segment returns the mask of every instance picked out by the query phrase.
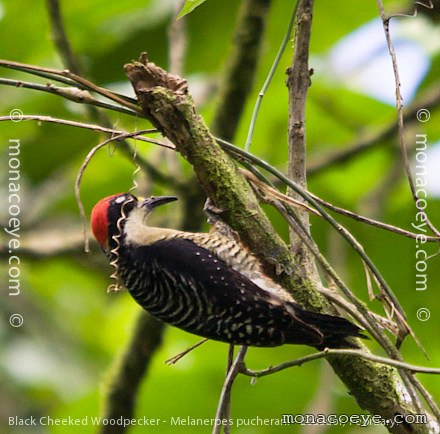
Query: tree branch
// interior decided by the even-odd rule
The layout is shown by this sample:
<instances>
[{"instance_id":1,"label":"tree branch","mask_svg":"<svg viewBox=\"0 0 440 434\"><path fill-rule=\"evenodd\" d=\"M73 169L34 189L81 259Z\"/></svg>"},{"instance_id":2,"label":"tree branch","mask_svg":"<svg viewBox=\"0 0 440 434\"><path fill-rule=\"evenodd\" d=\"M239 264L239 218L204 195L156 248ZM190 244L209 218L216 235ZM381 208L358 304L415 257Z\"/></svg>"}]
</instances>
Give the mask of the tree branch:
<instances>
[{"instance_id":1,"label":"tree branch","mask_svg":"<svg viewBox=\"0 0 440 434\"><path fill-rule=\"evenodd\" d=\"M287 81L289 101L288 105L289 111L288 134L288 177L293 180L302 188L306 188L307 184L306 171L306 130L305 126L306 120L305 115L307 91L311 84L310 75L308 64L312 24L313 0L299 0L296 21L294 44L294 53L291 66L288 70L288 77ZM291 248L296 258L309 275L310 278L318 279L318 274L311 254L294 230L290 229L290 236ZM299 210L297 212L300 220L309 234L309 216L307 212ZM300 202L304 199L290 189L289 195Z\"/></svg>"},{"instance_id":2,"label":"tree branch","mask_svg":"<svg viewBox=\"0 0 440 434\"><path fill-rule=\"evenodd\" d=\"M104 395L105 404L104 417L111 419L115 419L121 416L128 419L133 416L138 390L153 356L161 344L164 324L142 311L136 323L134 332L127 349L114 366L114 373L107 391ZM78 61L70 45L61 15L59 0L46 0L50 19L52 34L58 51L63 62L74 74L71 78L82 85L90 85L80 77L81 69ZM138 168L142 167L145 172L156 178L159 182L168 180L170 185L178 186L174 179L163 174L154 166L144 159L137 156L131 147L127 140L120 140L120 147L127 156L132 158L136 155L136 164ZM112 127L112 122L106 114L100 112L90 104L87 108L88 116L108 128ZM126 426L110 425L102 425L101 434L119 434L126 430ZM117 96L116 101L127 106L130 111L130 104L125 97ZM92 89L99 92L103 90L92 85ZM103 96L109 96L108 91L104 90ZM88 240L85 236L86 251L88 247ZM79 184L78 186L77 197L79 199ZM82 206L80 202L80 210L83 211Z\"/></svg>"},{"instance_id":3,"label":"tree branch","mask_svg":"<svg viewBox=\"0 0 440 434\"><path fill-rule=\"evenodd\" d=\"M421 235L402 228L363 216L342 208L336 206L320 198L309 191L307 192L314 200L328 209L345 216L369 225L413 239L417 239ZM240 170L248 180L250 182L257 188L263 191L267 195L271 196L278 199L286 204L293 206L297 208L301 208L312 214L322 217L320 213L305 203L297 201L274 188L267 185L267 183L260 180L253 174L244 169ZM431 242L440 243L440 237L432 236L426 236L426 242Z\"/></svg>"},{"instance_id":4,"label":"tree branch","mask_svg":"<svg viewBox=\"0 0 440 434\"><path fill-rule=\"evenodd\" d=\"M316 360L330 357L333 355L349 355L355 357L362 358L381 364L402 369L414 373L423 373L427 374L440 375L440 369L414 365L391 359L384 357L377 356L373 354L362 351L349 349L326 349L326 350L312 354L303 357L261 370L248 370L245 366L241 365L240 373L249 376L257 378L273 374L295 366L301 366L305 363Z\"/></svg>"},{"instance_id":5,"label":"tree branch","mask_svg":"<svg viewBox=\"0 0 440 434\"><path fill-rule=\"evenodd\" d=\"M69 70L76 74L80 74L81 70L78 60L74 54L66 33L61 15L59 0L47 0L47 8L49 15L51 26L53 40L63 62Z\"/></svg>"},{"instance_id":6,"label":"tree branch","mask_svg":"<svg viewBox=\"0 0 440 434\"><path fill-rule=\"evenodd\" d=\"M412 194L413 200L417 210L424 215L424 221L435 235L440 236L440 232L439 231L430 220L424 208L420 204L418 194L418 189L414 182L408 158L408 153L404 133L403 98L401 94L401 84L399 71L395 52L389 29L390 17L386 17L382 1L381 0L377 0L377 4L382 22L389 53L392 61L393 71L395 79L395 88L398 130L398 134L401 151L409 186Z\"/></svg>"},{"instance_id":7,"label":"tree branch","mask_svg":"<svg viewBox=\"0 0 440 434\"><path fill-rule=\"evenodd\" d=\"M45 92L59 96L74 102L90 106L94 106L134 116L137 116L136 112L127 108L108 103L98 100L85 90L75 87L62 87L51 84L53 83L42 84L10 79L0 78L0 84L20 88L26 88Z\"/></svg>"},{"instance_id":8,"label":"tree branch","mask_svg":"<svg viewBox=\"0 0 440 434\"><path fill-rule=\"evenodd\" d=\"M267 272L309 308L320 311L332 312L329 303L317 292L315 283L306 277L295 263L287 247L278 236L260 207L253 192L233 162L217 144L201 118L196 112L188 92L186 82L178 77L168 74L162 69L150 62L143 56L141 61L126 65L125 70L135 90L144 114L153 124L157 128L175 144L177 150L192 164L200 183L213 204L224 211L222 216L229 225L240 234L242 240L260 259ZM397 414L417 413L416 409L402 399L400 381L394 370L365 359L358 359L345 355L334 355L330 361L335 370L354 396L361 407L389 419ZM395 426L392 432L408 434L410 429L415 433L426 432L425 426Z\"/></svg>"},{"instance_id":9,"label":"tree branch","mask_svg":"<svg viewBox=\"0 0 440 434\"><path fill-rule=\"evenodd\" d=\"M50 68L45 68L27 64L0 59L0 66L11 69L20 71L34 75L41 76L52 80L61 82L69 85L75 87L75 90L79 89L94 92L129 109L132 109L134 113L137 113L139 109L133 102L132 98L113 92L107 89L103 88L84 78L67 70L58 70ZM86 94L83 94L83 98L86 99ZM78 100L77 102L82 102Z\"/></svg>"},{"instance_id":10,"label":"tree branch","mask_svg":"<svg viewBox=\"0 0 440 434\"><path fill-rule=\"evenodd\" d=\"M104 407L103 418L116 419L122 416L125 420L133 417L136 398L141 383L151 362L153 356L162 343L162 335L164 324L145 312L141 311L135 325L135 329L126 349L118 360L114 364L110 377L107 381L106 389L104 395ZM120 434L126 431L129 426L107 425L102 425L100 429L100 434Z\"/></svg>"},{"instance_id":11,"label":"tree branch","mask_svg":"<svg viewBox=\"0 0 440 434\"><path fill-rule=\"evenodd\" d=\"M298 4L298 0L296 0L295 4L293 8L290 20L288 24L286 32L276 56L267 76L262 88L259 93L253 111L249 127L245 145L245 150L249 151L251 145L260 107L264 96L272 80L276 70L280 62L285 49L291 38L291 34L296 15Z\"/></svg>"},{"instance_id":12,"label":"tree branch","mask_svg":"<svg viewBox=\"0 0 440 434\"><path fill-rule=\"evenodd\" d=\"M293 273L290 255L284 244L275 232L260 207L252 190L235 165L215 141L201 118L196 113L191 99L188 95L185 81L169 74L144 58L142 63L136 62L125 67L128 76L134 87L145 115L166 136L175 144L177 150L192 164L201 185L214 204L223 211L223 217L230 226L242 231L244 242L250 245L259 246L259 250L265 258L265 262L273 275L280 274L288 278Z\"/></svg>"},{"instance_id":13,"label":"tree branch","mask_svg":"<svg viewBox=\"0 0 440 434\"><path fill-rule=\"evenodd\" d=\"M240 368L243 363L247 348L245 345L240 348L236 358L229 368L227 374L222 390L220 397L215 419L216 422L213 429L212 434L220 434L222 426L218 421L223 421L224 418L226 423L228 426L229 419L225 418L224 415L227 414L227 410L229 403L232 386L235 379L240 372Z\"/></svg>"},{"instance_id":14,"label":"tree branch","mask_svg":"<svg viewBox=\"0 0 440 434\"><path fill-rule=\"evenodd\" d=\"M245 0L242 4L234 37L235 43L232 53L229 58L219 92L219 102L211 128L213 132L228 141L232 140L241 117L245 103L253 86L260 48L271 0Z\"/></svg>"}]
</instances>

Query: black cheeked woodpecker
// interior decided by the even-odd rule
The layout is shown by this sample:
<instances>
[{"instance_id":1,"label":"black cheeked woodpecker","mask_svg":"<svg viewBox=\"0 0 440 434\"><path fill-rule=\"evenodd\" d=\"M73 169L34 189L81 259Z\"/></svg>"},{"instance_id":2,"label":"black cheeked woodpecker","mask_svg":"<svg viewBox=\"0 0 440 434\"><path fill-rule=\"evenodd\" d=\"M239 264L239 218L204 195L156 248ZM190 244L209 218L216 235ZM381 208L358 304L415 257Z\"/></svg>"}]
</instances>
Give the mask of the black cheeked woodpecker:
<instances>
[{"instance_id":1,"label":"black cheeked woodpecker","mask_svg":"<svg viewBox=\"0 0 440 434\"><path fill-rule=\"evenodd\" d=\"M134 299L148 312L163 321L191 333L222 342L251 346L269 347L287 344L305 344L321 349L326 348L357 347L347 337L363 337L360 328L341 317L316 313L305 310L296 303L288 292L263 273L260 263L245 247L233 239L217 233L192 233L147 226L148 215L156 207L178 199L168 196L139 199L127 193L105 197L94 206L91 217L91 226L96 239L117 269L119 277Z\"/></svg>"}]
</instances>

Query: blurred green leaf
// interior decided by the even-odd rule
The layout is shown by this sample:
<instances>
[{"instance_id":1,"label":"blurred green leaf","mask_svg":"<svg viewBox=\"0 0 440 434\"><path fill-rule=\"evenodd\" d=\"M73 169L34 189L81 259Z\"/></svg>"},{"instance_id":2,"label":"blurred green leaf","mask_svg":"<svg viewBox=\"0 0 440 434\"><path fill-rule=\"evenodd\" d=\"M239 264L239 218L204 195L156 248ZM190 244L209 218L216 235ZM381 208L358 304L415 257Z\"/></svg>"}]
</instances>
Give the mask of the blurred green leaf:
<instances>
[{"instance_id":1,"label":"blurred green leaf","mask_svg":"<svg viewBox=\"0 0 440 434\"><path fill-rule=\"evenodd\" d=\"M195 9L206 1L207 0L186 0L185 3L182 8L177 17L177 19L179 19L190 13Z\"/></svg>"}]
</instances>

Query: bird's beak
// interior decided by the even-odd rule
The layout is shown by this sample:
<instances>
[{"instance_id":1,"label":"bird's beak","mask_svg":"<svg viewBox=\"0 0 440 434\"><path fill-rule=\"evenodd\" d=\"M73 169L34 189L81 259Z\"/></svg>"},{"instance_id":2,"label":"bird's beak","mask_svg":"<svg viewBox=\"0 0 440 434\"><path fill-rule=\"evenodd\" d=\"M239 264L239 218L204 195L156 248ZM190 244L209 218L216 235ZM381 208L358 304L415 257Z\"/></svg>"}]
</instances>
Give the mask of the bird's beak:
<instances>
[{"instance_id":1,"label":"bird's beak","mask_svg":"<svg viewBox=\"0 0 440 434\"><path fill-rule=\"evenodd\" d=\"M140 202L141 207L145 207L148 211L150 211L156 207L159 206L178 200L178 198L173 196L160 196L156 197L152 196L153 197L146 198Z\"/></svg>"}]
</instances>

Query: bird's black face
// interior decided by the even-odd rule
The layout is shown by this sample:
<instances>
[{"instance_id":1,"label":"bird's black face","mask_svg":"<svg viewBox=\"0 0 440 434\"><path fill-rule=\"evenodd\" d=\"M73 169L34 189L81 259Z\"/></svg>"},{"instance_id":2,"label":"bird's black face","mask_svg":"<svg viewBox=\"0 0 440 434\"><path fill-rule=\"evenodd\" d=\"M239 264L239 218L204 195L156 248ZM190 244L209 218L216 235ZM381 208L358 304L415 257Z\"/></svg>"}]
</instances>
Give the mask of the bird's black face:
<instances>
[{"instance_id":1,"label":"bird's black face","mask_svg":"<svg viewBox=\"0 0 440 434\"><path fill-rule=\"evenodd\" d=\"M111 198L109 204L107 212L108 224L108 244L112 249L114 241L114 236L122 235L126 221L126 220L134 208L138 207L139 201L134 195L128 193L124 193Z\"/></svg>"},{"instance_id":2,"label":"bird's black face","mask_svg":"<svg viewBox=\"0 0 440 434\"><path fill-rule=\"evenodd\" d=\"M122 218L125 219L130 213L134 208L138 206L139 200L133 195L128 193L124 193L116 196L111 199L109 204L108 211L108 218L109 224L115 223Z\"/></svg>"},{"instance_id":3,"label":"bird's black face","mask_svg":"<svg viewBox=\"0 0 440 434\"><path fill-rule=\"evenodd\" d=\"M113 235L119 233L118 224L120 229L125 216L137 205L138 201L136 197L128 193L112 195L100 200L94 207L91 214L91 226L95 237L103 249L107 250Z\"/></svg>"}]
</instances>

